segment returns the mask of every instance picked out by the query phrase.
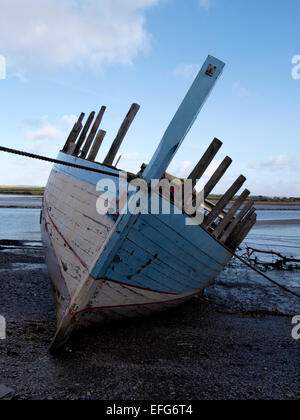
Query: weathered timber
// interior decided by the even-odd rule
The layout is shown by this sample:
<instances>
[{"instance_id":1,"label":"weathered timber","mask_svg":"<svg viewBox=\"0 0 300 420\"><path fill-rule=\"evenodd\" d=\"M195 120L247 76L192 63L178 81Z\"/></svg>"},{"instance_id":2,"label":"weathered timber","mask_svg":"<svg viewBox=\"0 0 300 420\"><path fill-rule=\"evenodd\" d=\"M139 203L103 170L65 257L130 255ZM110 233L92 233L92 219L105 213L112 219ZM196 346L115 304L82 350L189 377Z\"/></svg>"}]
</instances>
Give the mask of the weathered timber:
<instances>
[{"instance_id":1,"label":"weathered timber","mask_svg":"<svg viewBox=\"0 0 300 420\"><path fill-rule=\"evenodd\" d=\"M84 118L85 114L83 113L82 112L78 120L75 124L69 135L63 148L62 151L66 153L69 153L69 149L71 144L75 144L76 141L79 134L83 127L82 122Z\"/></svg>"},{"instance_id":2,"label":"weathered timber","mask_svg":"<svg viewBox=\"0 0 300 420\"><path fill-rule=\"evenodd\" d=\"M244 240L251 229L256 222L256 218L257 218L256 214L254 213L255 209L253 208L245 218L243 222L233 234L229 237L228 242L231 248L235 249Z\"/></svg>"},{"instance_id":3,"label":"weathered timber","mask_svg":"<svg viewBox=\"0 0 300 420\"><path fill-rule=\"evenodd\" d=\"M230 209L229 209L227 213L220 222L216 228L213 233L213 236L217 238L222 235L227 226L232 220L234 216L248 196L249 196L250 192L250 191L246 189L240 196L232 205Z\"/></svg>"},{"instance_id":4,"label":"weathered timber","mask_svg":"<svg viewBox=\"0 0 300 420\"><path fill-rule=\"evenodd\" d=\"M95 161L96 158L104 138L106 134L106 131L102 130L99 130L90 152L87 159L90 161Z\"/></svg>"},{"instance_id":5,"label":"weathered timber","mask_svg":"<svg viewBox=\"0 0 300 420\"><path fill-rule=\"evenodd\" d=\"M113 143L103 163L108 165L112 165L118 152L125 137L136 115L140 108L140 105L134 103L131 107L123 122Z\"/></svg>"},{"instance_id":6,"label":"weathered timber","mask_svg":"<svg viewBox=\"0 0 300 420\"><path fill-rule=\"evenodd\" d=\"M192 179L192 187L194 188L196 185L198 181L203 175L217 153L220 149L222 145L222 142L216 138L212 141L212 142L207 150L200 160L191 173L188 177L188 179Z\"/></svg>"},{"instance_id":7,"label":"weathered timber","mask_svg":"<svg viewBox=\"0 0 300 420\"><path fill-rule=\"evenodd\" d=\"M85 140L89 129L93 121L95 114L94 110L89 116L89 117L85 125L77 142L74 150L73 155L78 156L80 152L82 146Z\"/></svg>"},{"instance_id":8,"label":"weathered timber","mask_svg":"<svg viewBox=\"0 0 300 420\"><path fill-rule=\"evenodd\" d=\"M102 106L98 115L95 121L87 139L80 155L81 158L86 158L95 138L96 135L100 125L103 118L103 116L106 110L106 106Z\"/></svg>"},{"instance_id":9,"label":"weathered timber","mask_svg":"<svg viewBox=\"0 0 300 420\"><path fill-rule=\"evenodd\" d=\"M220 180L227 170L231 164L232 163L232 159L231 158L227 156L219 166L207 183L204 188L204 198L206 199Z\"/></svg>"},{"instance_id":10,"label":"weathered timber","mask_svg":"<svg viewBox=\"0 0 300 420\"><path fill-rule=\"evenodd\" d=\"M224 232L222 236L221 237L221 241L225 243L231 234L244 217L254 204L254 203L255 202L251 201L247 203L246 203L242 209L239 213L235 218Z\"/></svg>"},{"instance_id":11,"label":"weathered timber","mask_svg":"<svg viewBox=\"0 0 300 420\"><path fill-rule=\"evenodd\" d=\"M226 192L218 202L214 208L205 218L203 225L207 227L217 218L224 209L229 202L234 196L244 183L246 179L242 174Z\"/></svg>"}]
</instances>

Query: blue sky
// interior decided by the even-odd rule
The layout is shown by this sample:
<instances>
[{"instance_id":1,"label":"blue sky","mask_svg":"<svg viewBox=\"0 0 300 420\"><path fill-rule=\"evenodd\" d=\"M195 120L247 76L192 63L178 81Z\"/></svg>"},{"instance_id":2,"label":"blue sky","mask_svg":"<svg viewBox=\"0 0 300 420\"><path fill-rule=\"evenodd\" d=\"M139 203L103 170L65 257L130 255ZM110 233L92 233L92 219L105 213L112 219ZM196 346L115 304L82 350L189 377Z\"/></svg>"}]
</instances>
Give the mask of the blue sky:
<instances>
[{"instance_id":1,"label":"blue sky","mask_svg":"<svg viewBox=\"0 0 300 420\"><path fill-rule=\"evenodd\" d=\"M171 119L207 55L212 54L226 63L225 71L169 169L176 176L186 176L199 159L213 138L217 137L225 143L206 175L210 175L226 154L233 158L233 165L215 190L216 194L224 192L241 172L247 177L247 185L253 194L300 196L300 159L299 142L300 79L292 78L293 57L300 55L300 4L298 0L281 1L274 0L62 0L58 3L53 0L2 0L0 20L0 55L6 58L6 79L0 79L1 110L0 117L2 145L56 157L76 117L83 111L88 113L106 104L107 110L101 127L108 133L98 158L102 160L132 102L141 104L141 109L126 138L120 152L123 156L120 166L131 171L137 171L140 165L150 159ZM1 154L0 185L45 185L51 165Z\"/></svg>"}]
</instances>

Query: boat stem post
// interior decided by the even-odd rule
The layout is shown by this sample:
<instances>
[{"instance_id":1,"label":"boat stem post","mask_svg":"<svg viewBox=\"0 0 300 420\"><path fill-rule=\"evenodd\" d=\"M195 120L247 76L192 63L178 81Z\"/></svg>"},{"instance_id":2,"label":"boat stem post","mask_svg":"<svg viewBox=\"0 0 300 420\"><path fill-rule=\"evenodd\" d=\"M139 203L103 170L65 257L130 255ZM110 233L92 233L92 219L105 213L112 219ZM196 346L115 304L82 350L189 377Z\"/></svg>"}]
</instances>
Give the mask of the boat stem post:
<instances>
[{"instance_id":1,"label":"boat stem post","mask_svg":"<svg viewBox=\"0 0 300 420\"><path fill-rule=\"evenodd\" d=\"M211 92L225 65L223 62L209 55L203 66L171 122L164 135L155 153L142 176L148 184L153 179L161 179L166 171L169 165L177 151L193 124L205 102Z\"/></svg>"},{"instance_id":2,"label":"boat stem post","mask_svg":"<svg viewBox=\"0 0 300 420\"><path fill-rule=\"evenodd\" d=\"M113 143L103 163L104 164L108 165L112 165L124 139L130 127L140 108L140 105L134 103L131 107L123 122Z\"/></svg>"}]
</instances>

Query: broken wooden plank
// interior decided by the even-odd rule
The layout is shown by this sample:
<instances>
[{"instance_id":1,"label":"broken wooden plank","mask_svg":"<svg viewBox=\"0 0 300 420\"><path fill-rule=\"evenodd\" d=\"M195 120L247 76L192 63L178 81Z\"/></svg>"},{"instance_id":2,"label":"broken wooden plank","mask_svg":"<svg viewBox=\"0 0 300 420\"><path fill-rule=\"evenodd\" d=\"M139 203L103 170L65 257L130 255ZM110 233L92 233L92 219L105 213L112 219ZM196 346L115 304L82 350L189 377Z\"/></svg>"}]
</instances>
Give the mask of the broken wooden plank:
<instances>
[{"instance_id":1,"label":"broken wooden plank","mask_svg":"<svg viewBox=\"0 0 300 420\"><path fill-rule=\"evenodd\" d=\"M83 125L82 124L85 114L83 113L82 112L78 120L73 127L73 128L70 133L62 150L63 152L68 153L69 153L69 149L71 144L75 144L76 141L79 134L82 129Z\"/></svg>"},{"instance_id":2,"label":"broken wooden plank","mask_svg":"<svg viewBox=\"0 0 300 420\"><path fill-rule=\"evenodd\" d=\"M78 156L80 152L82 146L86 138L86 136L95 116L95 112L93 110L89 116L89 117L82 131L78 141L77 141L75 149L73 153L74 156Z\"/></svg>"},{"instance_id":3,"label":"broken wooden plank","mask_svg":"<svg viewBox=\"0 0 300 420\"><path fill-rule=\"evenodd\" d=\"M230 209L229 209L227 213L220 222L216 228L213 233L213 236L217 238L222 235L227 226L232 220L234 216L248 196L249 196L250 192L250 191L246 189L240 196L232 205Z\"/></svg>"},{"instance_id":4,"label":"broken wooden plank","mask_svg":"<svg viewBox=\"0 0 300 420\"><path fill-rule=\"evenodd\" d=\"M203 175L221 147L222 146L222 142L216 138L212 141L212 142L207 150L200 160L191 173L188 177L188 179L192 179L192 187L194 188L196 185L198 181Z\"/></svg>"},{"instance_id":5,"label":"broken wooden plank","mask_svg":"<svg viewBox=\"0 0 300 420\"><path fill-rule=\"evenodd\" d=\"M206 216L204 221L203 224L204 227L208 227L220 214L244 183L246 179L242 174L226 192L218 202L212 211Z\"/></svg>"},{"instance_id":6,"label":"broken wooden plank","mask_svg":"<svg viewBox=\"0 0 300 420\"><path fill-rule=\"evenodd\" d=\"M85 159L88 154L89 150L92 145L100 125L103 118L103 116L106 110L106 106L102 106L96 119L88 137L85 143L81 153L80 156L81 158Z\"/></svg>"},{"instance_id":7,"label":"broken wooden plank","mask_svg":"<svg viewBox=\"0 0 300 420\"><path fill-rule=\"evenodd\" d=\"M140 105L134 103L131 107L123 122L113 143L103 163L104 164L108 165L112 165L118 152L125 137L132 123L140 108Z\"/></svg>"},{"instance_id":8,"label":"broken wooden plank","mask_svg":"<svg viewBox=\"0 0 300 420\"><path fill-rule=\"evenodd\" d=\"M198 75L177 111L166 131L157 149L142 176L148 184L153 180L160 180L163 176L177 151L192 126L216 82L223 70L225 64L221 61L212 56L208 56Z\"/></svg>"},{"instance_id":9,"label":"broken wooden plank","mask_svg":"<svg viewBox=\"0 0 300 420\"><path fill-rule=\"evenodd\" d=\"M222 236L220 240L224 243L225 243L231 234L241 221L254 204L253 200L248 203L246 203L240 212L236 217L231 223L225 231Z\"/></svg>"},{"instance_id":10,"label":"broken wooden plank","mask_svg":"<svg viewBox=\"0 0 300 420\"><path fill-rule=\"evenodd\" d=\"M87 160L91 161L95 161L96 158L104 138L106 134L106 131L102 130L99 130L90 152L88 156Z\"/></svg>"}]
</instances>

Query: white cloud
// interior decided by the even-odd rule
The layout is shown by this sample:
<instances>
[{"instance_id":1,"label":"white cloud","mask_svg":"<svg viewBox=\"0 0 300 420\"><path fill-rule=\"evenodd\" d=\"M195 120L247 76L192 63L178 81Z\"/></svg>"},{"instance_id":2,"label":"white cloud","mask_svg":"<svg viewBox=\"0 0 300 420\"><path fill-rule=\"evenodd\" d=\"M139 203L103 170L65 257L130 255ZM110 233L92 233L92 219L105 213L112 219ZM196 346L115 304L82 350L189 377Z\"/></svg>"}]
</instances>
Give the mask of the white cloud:
<instances>
[{"instance_id":1,"label":"white cloud","mask_svg":"<svg viewBox=\"0 0 300 420\"><path fill-rule=\"evenodd\" d=\"M280 155L278 156L273 156L268 159L264 161L257 161L249 163L249 168L257 170L272 171L272 172L279 171L286 169L289 169L295 171L300 171L300 168L298 164L298 159L290 157L291 156L285 155Z\"/></svg>"},{"instance_id":2,"label":"white cloud","mask_svg":"<svg viewBox=\"0 0 300 420\"><path fill-rule=\"evenodd\" d=\"M42 128L35 130L29 130L25 132L25 136L30 139L37 140L41 140L56 139L62 137L63 133L53 125L49 124L45 124Z\"/></svg>"},{"instance_id":3,"label":"white cloud","mask_svg":"<svg viewBox=\"0 0 300 420\"><path fill-rule=\"evenodd\" d=\"M107 63L131 63L140 51L147 47L150 37L145 28L145 19L144 14L146 9L158 3L160 0L63 0L56 2L52 0L1 0L0 27L0 51L7 59L8 64L16 68L24 68L34 65L41 65L56 67L87 63L98 66Z\"/></svg>"},{"instance_id":4,"label":"white cloud","mask_svg":"<svg viewBox=\"0 0 300 420\"><path fill-rule=\"evenodd\" d=\"M174 70L174 74L177 76L185 77L186 78L191 79L195 78L200 70L201 66L197 64L188 64L182 63Z\"/></svg>"}]
</instances>

